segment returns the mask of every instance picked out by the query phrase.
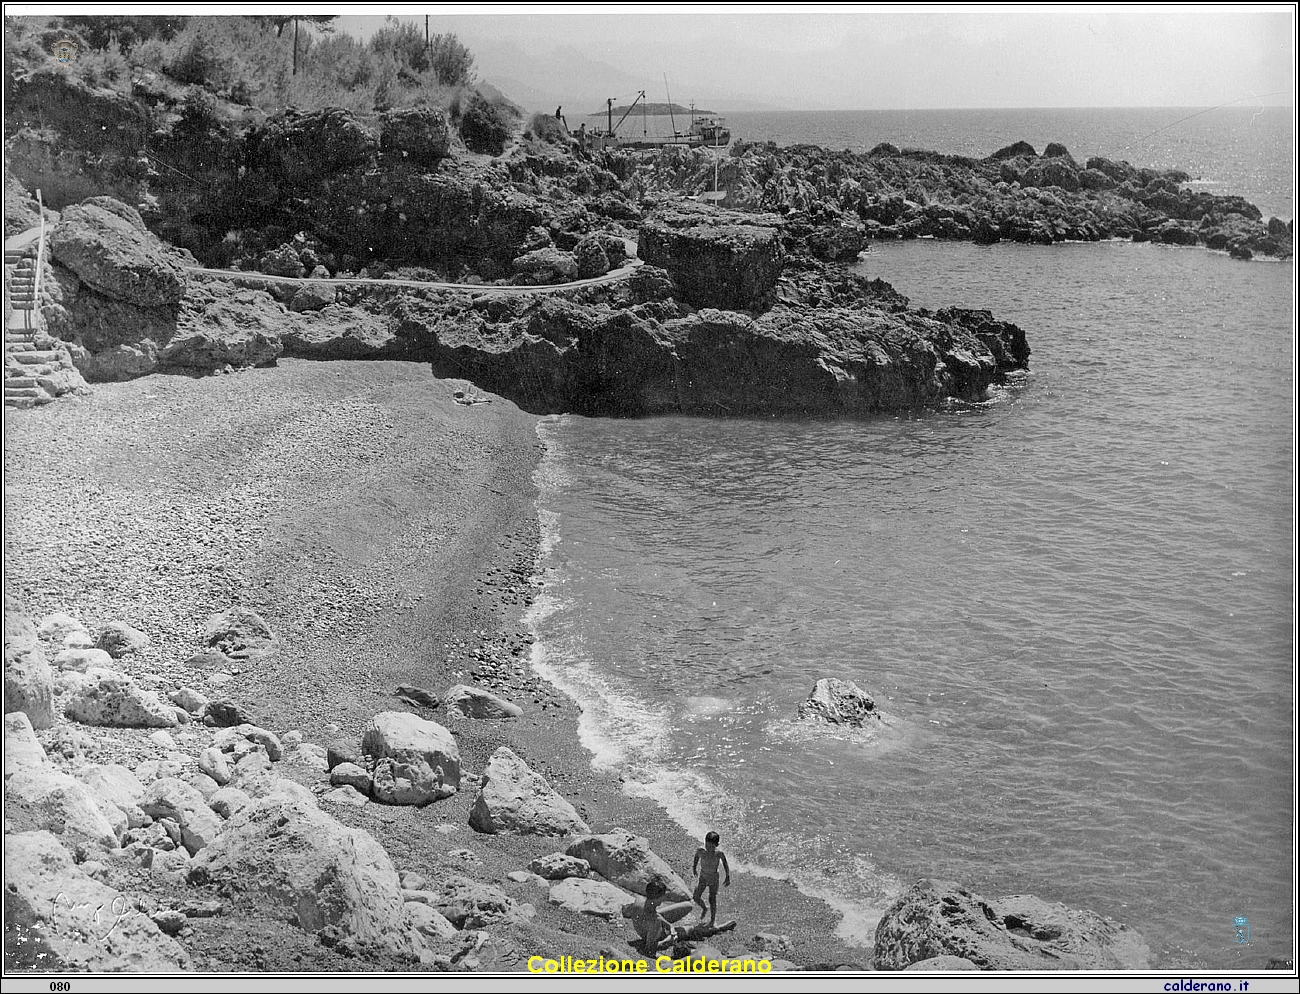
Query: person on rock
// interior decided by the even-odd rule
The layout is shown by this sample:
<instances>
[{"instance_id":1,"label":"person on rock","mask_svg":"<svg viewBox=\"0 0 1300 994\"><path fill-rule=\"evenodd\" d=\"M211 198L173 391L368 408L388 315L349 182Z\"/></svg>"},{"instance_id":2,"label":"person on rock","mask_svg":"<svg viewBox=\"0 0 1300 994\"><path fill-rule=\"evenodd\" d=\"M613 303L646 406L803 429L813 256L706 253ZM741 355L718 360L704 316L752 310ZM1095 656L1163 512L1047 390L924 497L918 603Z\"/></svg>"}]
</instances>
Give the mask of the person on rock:
<instances>
[{"instance_id":1,"label":"person on rock","mask_svg":"<svg viewBox=\"0 0 1300 994\"><path fill-rule=\"evenodd\" d=\"M682 902L661 907L667 895L667 884L659 875L647 882L644 902L631 917L631 923L642 942L642 951L651 956L656 956L661 950L673 947L685 935L685 930L674 930L672 923L686 916L694 906L691 902Z\"/></svg>"},{"instance_id":2,"label":"person on rock","mask_svg":"<svg viewBox=\"0 0 1300 994\"><path fill-rule=\"evenodd\" d=\"M697 849L693 862L692 875L698 873L699 879L693 895L693 901L700 909L702 921L706 910L702 897L703 892L707 886L709 897L709 927L716 925L717 908L717 897L719 886L719 864L726 873L724 886L730 886L730 870L725 854L717 848L721 839L717 832L710 832L706 835L704 847Z\"/></svg>"}]
</instances>

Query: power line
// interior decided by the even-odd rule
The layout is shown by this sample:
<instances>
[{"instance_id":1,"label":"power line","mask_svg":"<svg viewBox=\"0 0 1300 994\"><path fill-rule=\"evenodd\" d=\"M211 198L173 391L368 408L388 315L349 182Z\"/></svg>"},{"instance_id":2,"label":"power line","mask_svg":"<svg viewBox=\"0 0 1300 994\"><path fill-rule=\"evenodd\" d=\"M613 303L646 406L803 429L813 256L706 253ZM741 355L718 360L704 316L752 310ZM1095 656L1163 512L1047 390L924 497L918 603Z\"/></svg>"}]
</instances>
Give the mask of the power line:
<instances>
[{"instance_id":1,"label":"power line","mask_svg":"<svg viewBox=\"0 0 1300 994\"><path fill-rule=\"evenodd\" d=\"M1255 99L1291 92L1287 90L1280 90L1260 95L1252 94L1235 99L1213 107L1203 109L1155 130L1130 143L1123 146L1117 146L1100 154L1104 156L1116 150L1129 148L1182 123L1210 112L1239 103L1246 100Z\"/></svg>"}]
</instances>

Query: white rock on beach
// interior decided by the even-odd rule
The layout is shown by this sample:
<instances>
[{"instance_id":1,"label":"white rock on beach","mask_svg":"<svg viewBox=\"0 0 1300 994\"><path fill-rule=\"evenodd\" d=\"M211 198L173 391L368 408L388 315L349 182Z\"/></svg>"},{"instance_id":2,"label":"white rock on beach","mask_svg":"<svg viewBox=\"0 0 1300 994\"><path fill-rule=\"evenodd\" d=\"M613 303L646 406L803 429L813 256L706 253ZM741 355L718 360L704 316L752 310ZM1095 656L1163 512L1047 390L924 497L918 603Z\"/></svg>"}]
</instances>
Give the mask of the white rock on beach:
<instances>
[{"instance_id":1,"label":"white rock on beach","mask_svg":"<svg viewBox=\"0 0 1300 994\"><path fill-rule=\"evenodd\" d=\"M119 842L118 828L124 831L127 827L125 817L111 820L102 810L94 794L85 785L51 765L22 768L8 778L5 785L4 810L7 830L22 832L31 831L49 832L59 836L70 844L109 849L117 849Z\"/></svg>"},{"instance_id":2,"label":"white rock on beach","mask_svg":"<svg viewBox=\"0 0 1300 994\"><path fill-rule=\"evenodd\" d=\"M142 651L150 645L150 639L145 633L121 621L110 621L102 627L96 639L96 647L105 651L114 659Z\"/></svg>"},{"instance_id":3,"label":"white rock on beach","mask_svg":"<svg viewBox=\"0 0 1300 994\"><path fill-rule=\"evenodd\" d=\"M102 811L114 806L125 818L130 829L143 826L146 816L139 804L145 793L145 787L130 769L117 764L90 764L76 769L74 775L91 790L97 799Z\"/></svg>"},{"instance_id":4,"label":"white rock on beach","mask_svg":"<svg viewBox=\"0 0 1300 994\"><path fill-rule=\"evenodd\" d=\"M176 778L169 777L154 781L146 789L140 805L146 814L156 819L172 819L179 825L182 843L191 856L211 843L222 830L222 821L210 808L207 801L196 788Z\"/></svg>"},{"instance_id":5,"label":"white rock on beach","mask_svg":"<svg viewBox=\"0 0 1300 994\"><path fill-rule=\"evenodd\" d=\"M519 706L489 691L480 688L462 684L449 687L442 700L446 707L458 711L467 717L478 719L493 719L516 718L522 716L523 712Z\"/></svg>"},{"instance_id":6,"label":"white rock on beach","mask_svg":"<svg viewBox=\"0 0 1300 994\"><path fill-rule=\"evenodd\" d=\"M113 663L112 657L102 649L90 648L65 648L56 654L52 662L53 666L62 671L72 671L84 673L92 668L107 669L112 669Z\"/></svg>"},{"instance_id":7,"label":"white rock on beach","mask_svg":"<svg viewBox=\"0 0 1300 994\"><path fill-rule=\"evenodd\" d=\"M18 711L4 716L4 776L6 780L21 769L30 768L39 768L49 764L45 751L36 737L29 718L25 712Z\"/></svg>"},{"instance_id":8,"label":"white rock on beach","mask_svg":"<svg viewBox=\"0 0 1300 994\"><path fill-rule=\"evenodd\" d=\"M551 881L573 878L588 878L591 874L591 866L586 860L561 853L555 853L535 858L531 862L529 868L532 873Z\"/></svg>"},{"instance_id":9,"label":"white rock on beach","mask_svg":"<svg viewBox=\"0 0 1300 994\"><path fill-rule=\"evenodd\" d=\"M220 787L229 783L231 778L231 771L224 754L219 748L210 747L200 752L198 758L198 766L201 771L213 779Z\"/></svg>"},{"instance_id":10,"label":"white rock on beach","mask_svg":"<svg viewBox=\"0 0 1300 994\"><path fill-rule=\"evenodd\" d=\"M87 630L83 623L76 618L66 613L56 612L43 617L38 625L37 632L40 637L57 642L64 642L68 636L74 633L81 633L86 634Z\"/></svg>"},{"instance_id":11,"label":"white rock on beach","mask_svg":"<svg viewBox=\"0 0 1300 994\"><path fill-rule=\"evenodd\" d=\"M405 914L398 874L383 847L364 830L347 828L300 794L276 791L242 809L229 820L220 836L193 860L193 873L239 894L258 895L292 913L298 926L312 933L333 924L360 941L377 943L399 954L418 955L418 947Z\"/></svg>"},{"instance_id":12,"label":"white rock on beach","mask_svg":"<svg viewBox=\"0 0 1300 994\"><path fill-rule=\"evenodd\" d=\"M30 939L38 940L31 951L37 959L28 969L45 970L73 969L94 973L171 973L190 970L189 956L121 892L97 882L72 863L72 858L49 832L24 832L5 835L4 874L6 917L22 924Z\"/></svg>"},{"instance_id":13,"label":"white rock on beach","mask_svg":"<svg viewBox=\"0 0 1300 994\"><path fill-rule=\"evenodd\" d=\"M375 759L372 791L375 799L384 803L421 805L453 795L460 786L460 757L458 748L450 732L442 725L405 712L386 712L375 715L365 730L362 739L362 753Z\"/></svg>"},{"instance_id":14,"label":"white rock on beach","mask_svg":"<svg viewBox=\"0 0 1300 994\"><path fill-rule=\"evenodd\" d=\"M85 724L118 727L175 727L179 724L172 707L155 693L141 689L130 676L113 670L91 668L71 690L65 709L66 716Z\"/></svg>"},{"instance_id":15,"label":"white rock on beach","mask_svg":"<svg viewBox=\"0 0 1300 994\"><path fill-rule=\"evenodd\" d=\"M26 616L10 608L7 599L4 614L4 680L3 693L5 714L20 711L27 714L34 729L50 729L54 720L53 699L54 695L53 674L38 639L35 628Z\"/></svg>"},{"instance_id":16,"label":"white rock on beach","mask_svg":"<svg viewBox=\"0 0 1300 994\"><path fill-rule=\"evenodd\" d=\"M685 883L666 862L651 850L648 840L620 828L616 828L609 833L587 836L577 840L565 850L568 855L585 859L596 873L627 890L644 895L646 885L653 876L661 876L668 887L668 901L683 901L689 899L690 892Z\"/></svg>"},{"instance_id":17,"label":"white rock on beach","mask_svg":"<svg viewBox=\"0 0 1300 994\"><path fill-rule=\"evenodd\" d=\"M573 912L611 919L621 916L623 908L636 900L635 896L615 885L602 880L569 878L558 881L550 887L548 897L550 903Z\"/></svg>"},{"instance_id":18,"label":"white rock on beach","mask_svg":"<svg viewBox=\"0 0 1300 994\"><path fill-rule=\"evenodd\" d=\"M481 776L479 792L469 817L469 825L476 830L485 834L568 835L589 832L589 828L569 802L557 794L543 777L535 772L513 751L503 745L494 752Z\"/></svg>"}]
</instances>

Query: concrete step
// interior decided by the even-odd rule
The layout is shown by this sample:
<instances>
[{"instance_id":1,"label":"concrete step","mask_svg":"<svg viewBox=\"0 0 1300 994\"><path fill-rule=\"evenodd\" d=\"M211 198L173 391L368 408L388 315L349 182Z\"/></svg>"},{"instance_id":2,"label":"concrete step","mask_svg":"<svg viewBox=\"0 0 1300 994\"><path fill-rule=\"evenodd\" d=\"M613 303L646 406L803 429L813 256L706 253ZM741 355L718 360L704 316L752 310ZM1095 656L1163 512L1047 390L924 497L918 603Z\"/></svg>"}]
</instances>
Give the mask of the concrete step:
<instances>
[{"instance_id":1,"label":"concrete step","mask_svg":"<svg viewBox=\"0 0 1300 994\"><path fill-rule=\"evenodd\" d=\"M37 346L29 340L25 341L11 342L6 342L5 354L14 355L35 351Z\"/></svg>"},{"instance_id":2,"label":"concrete step","mask_svg":"<svg viewBox=\"0 0 1300 994\"><path fill-rule=\"evenodd\" d=\"M6 392L12 388L34 388L39 386L37 379L33 377L25 376L15 376L13 377L7 377L4 381L4 385Z\"/></svg>"},{"instance_id":3,"label":"concrete step","mask_svg":"<svg viewBox=\"0 0 1300 994\"><path fill-rule=\"evenodd\" d=\"M15 310L35 310L34 302L30 300L12 300L12 305Z\"/></svg>"},{"instance_id":4,"label":"concrete step","mask_svg":"<svg viewBox=\"0 0 1300 994\"><path fill-rule=\"evenodd\" d=\"M7 381L5 387L5 397L39 397L43 392L37 385L11 387Z\"/></svg>"},{"instance_id":5,"label":"concrete step","mask_svg":"<svg viewBox=\"0 0 1300 994\"><path fill-rule=\"evenodd\" d=\"M54 363L63 358L62 350L33 350L15 352L13 357L23 364Z\"/></svg>"}]
</instances>

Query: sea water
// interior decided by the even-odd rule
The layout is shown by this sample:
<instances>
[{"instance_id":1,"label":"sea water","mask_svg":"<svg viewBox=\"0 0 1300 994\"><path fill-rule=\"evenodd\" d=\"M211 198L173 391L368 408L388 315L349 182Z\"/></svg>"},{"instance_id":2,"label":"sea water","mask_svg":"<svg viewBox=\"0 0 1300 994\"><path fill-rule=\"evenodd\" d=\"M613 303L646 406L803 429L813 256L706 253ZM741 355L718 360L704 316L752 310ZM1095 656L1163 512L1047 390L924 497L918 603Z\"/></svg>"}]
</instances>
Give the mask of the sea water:
<instances>
[{"instance_id":1,"label":"sea water","mask_svg":"<svg viewBox=\"0 0 1300 994\"><path fill-rule=\"evenodd\" d=\"M537 476L545 547L542 590L531 619L539 637L534 664L582 704L581 733L597 767L616 771L695 834L717 829L735 864L792 879L845 912L840 936L869 948L875 921L901 889L920 875L952 879L988 895L1026 893L1103 913L1140 929L1163 967L1259 967L1292 949L1294 772L1293 271L1289 264L1237 261L1202 249L1113 242L1045 247L912 241L874 245L857 269L888 281L919 305L984 307L1026 329L1033 351L1030 370L979 403L879 418L546 418L538 430L549 449ZM1005 112L930 113L920 133L881 132L877 115L858 115L862 141L961 150L970 131L987 137L978 155L1020 138L1080 143L1081 112L1060 112L1060 129L1006 130ZM821 676L855 680L896 720L879 738L792 721L799 703ZM1211 175L1231 190L1233 160L1291 162L1288 116L1284 152L1238 148L1243 118L1229 114L1220 156L1163 164ZM1131 112L1095 112L1094 146L1108 142ZM840 132L772 137L839 145L854 115L830 115ZM1256 178L1279 214L1290 212L1285 178ZM1251 943L1236 943L1235 917L1249 918Z\"/></svg>"}]
</instances>

